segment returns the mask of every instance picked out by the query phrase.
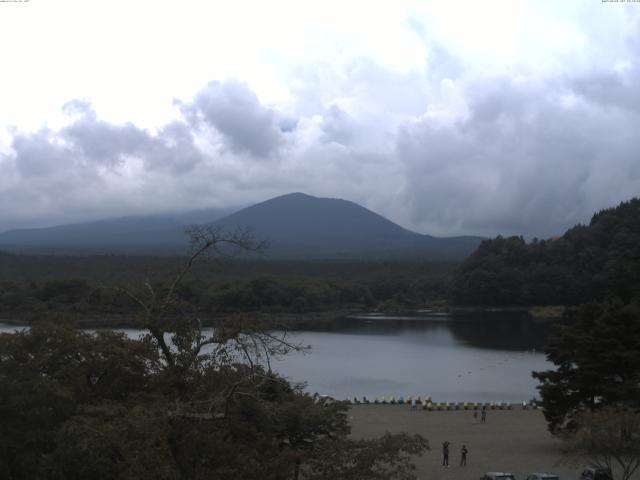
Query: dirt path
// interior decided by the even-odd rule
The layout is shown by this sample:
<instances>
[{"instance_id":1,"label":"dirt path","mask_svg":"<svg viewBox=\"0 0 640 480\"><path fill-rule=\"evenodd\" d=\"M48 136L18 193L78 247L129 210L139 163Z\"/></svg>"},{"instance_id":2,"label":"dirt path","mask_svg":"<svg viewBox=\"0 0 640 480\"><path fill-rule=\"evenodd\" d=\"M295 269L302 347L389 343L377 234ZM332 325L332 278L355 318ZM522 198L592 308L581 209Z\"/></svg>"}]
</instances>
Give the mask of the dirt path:
<instances>
[{"instance_id":1,"label":"dirt path","mask_svg":"<svg viewBox=\"0 0 640 480\"><path fill-rule=\"evenodd\" d=\"M429 440L431 448L425 455L416 459L418 478L433 480L478 480L486 471L505 471L513 473L517 480L525 480L530 473L537 472L557 473L562 480L579 480L579 465L570 465L563 457L559 449L560 443L548 433L542 413L538 410L488 410L486 424L480 423L480 414L475 421L472 411L435 411L411 410L408 405L353 405L350 411L353 437L360 438L379 436L386 431L393 433L405 432L422 434ZM449 468L442 467L442 444L447 439L450 443ZM464 443L468 447L467 467L460 467L460 449Z\"/></svg>"}]
</instances>

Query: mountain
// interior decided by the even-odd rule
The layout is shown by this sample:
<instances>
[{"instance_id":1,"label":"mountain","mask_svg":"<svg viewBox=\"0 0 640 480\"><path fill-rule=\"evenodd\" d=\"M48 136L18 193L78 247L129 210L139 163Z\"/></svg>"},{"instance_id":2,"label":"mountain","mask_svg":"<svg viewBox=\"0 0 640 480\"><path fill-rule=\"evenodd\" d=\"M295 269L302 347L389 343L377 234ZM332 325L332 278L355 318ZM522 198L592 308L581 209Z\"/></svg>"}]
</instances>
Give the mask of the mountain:
<instances>
[{"instance_id":1,"label":"mountain","mask_svg":"<svg viewBox=\"0 0 640 480\"><path fill-rule=\"evenodd\" d=\"M475 249L482 239L478 237L460 237L440 238L419 234L405 229L385 218L353 202L340 199L314 197L301 193L293 193L271 199L241 210L215 222L227 230L238 228L252 228L257 238L268 240L270 246L267 252L270 257L295 258L399 258L418 257L434 259L461 259Z\"/></svg>"},{"instance_id":2,"label":"mountain","mask_svg":"<svg viewBox=\"0 0 640 480\"><path fill-rule=\"evenodd\" d=\"M316 258L352 259L395 258L460 259L472 252L482 239L478 237L437 238L412 232L355 203L341 199L319 198L300 193L294 193L270 199L223 217L218 209L161 216L127 217L46 228L14 230L0 234L0 249L27 252L68 253L80 250L105 253L146 253L150 254L183 252L186 242L183 232L185 225L197 223L213 223L224 229L251 228L258 239L269 241L270 246L266 253L269 258L311 259Z\"/></svg>"},{"instance_id":3,"label":"mountain","mask_svg":"<svg viewBox=\"0 0 640 480\"><path fill-rule=\"evenodd\" d=\"M369 210L353 202L340 199L315 197L301 193L292 193L271 199L243 209L215 222L226 227L249 226L259 235L268 237L309 239L318 238L397 238L418 235L397 225L384 217Z\"/></svg>"},{"instance_id":4,"label":"mountain","mask_svg":"<svg viewBox=\"0 0 640 480\"><path fill-rule=\"evenodd\" d=\"M25 253L56 253L60 254L73 253L174 253L183 251L187 241L184 232L185 228L192 224L210 223L231 213L232 209L217 209L212 208L182 212L140 216L130 216L106 219L95 221L41 228L21 229L12 230L0 233L0 249Z\"/></svg>"}]
</instances>

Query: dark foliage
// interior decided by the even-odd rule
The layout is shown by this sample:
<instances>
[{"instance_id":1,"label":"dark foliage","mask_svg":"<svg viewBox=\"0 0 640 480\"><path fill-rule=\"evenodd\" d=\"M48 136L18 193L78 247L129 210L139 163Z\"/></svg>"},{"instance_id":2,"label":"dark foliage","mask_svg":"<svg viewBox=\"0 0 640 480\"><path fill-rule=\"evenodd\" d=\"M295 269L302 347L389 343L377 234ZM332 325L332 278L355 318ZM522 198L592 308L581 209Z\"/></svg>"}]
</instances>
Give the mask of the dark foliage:
<instances>
[{"instance_id":1,"label":"dark foliage","mask_svg":"<svg viewBox=\"0 0 640 480\"><path fill-rule=\"evenodd\" d=\"M155 284L147 280L137 288L106 288L126 298L138 309L137 324L148 332L136 341L114 332L87 333L59 322L36 324L28 331L0 335L0 478L12 480L141 479L267 479L336 478L322 474L325 470L346 472L341 478L385 478L402 480L415 478L409 456L421 454L428 446L422 436L388 435L379 440L357 441L350 439L346 404L308 395L271 371L269 358L301 348L243 316L204 335L200 319L189 312L192 291L182 283L196 262L212 252L227 254L234 249L257 251L261 247L244 231L228 234L205 226L191 231L192 253L169 281ZM87 289L82 281L55 282L39 295L44 301L73 295ZM374 463L361 460L376 457Z\"/></svg>"},{"instance_id":2,"label":"dark foliage","mask_svg":"<svg viewBox=\"0 0 640 480\"><path fill-rule=\"evenodd\" d=\"M612 405L640 408L640 305L636 302L624 306L620 301L606 304L591 303L568 312L566 322L556 325L546 348L547 358L556 365L556 369L532 374L542 383L539 387L544 409L544 414L552 432L573 431L577 426L575 419L585 410L593 410Z\"/></svg>"},{"instance_id":3,"label":"dark foliage","mask_svg":"<svg viewBox=\"0 0 640 480\"><path fill-rule=\"evenodd\" d=\"M287 262L227 260L216 263L216 269L206 269L201 265L195 265L192 276L184 280L176 291L176 295L194 312L206 317L219 313L260 311L264 313L325 311L353 308L372 308L383 304L386 309L410 308L445 299L448 293L453 264L393 262ZM178 269L183 257L127 257L111 256L89 257L42 257L0 254L0 315L10 318L31 318L46 317L53 313L100 316L132 314L136 309L135 302L112 289L100 287L131 284L133 279L143 277L151 270L150 283L160 290L169 273Z\"/></svg>"},{"instance_id":4,"label":"dark foliage","mask_svg":"<svg viewBox=\"0 0 640 480\"><path fill-rule=\"evenodd\" d=\"M478 248L461 266L456 272L452 286L454 303L472 305L575 305L616 295L626 301L640 294L640 199L635 198L616 207L596 213L588 226L576 226L557 239L525 241L522 237L497 238L483 241Z\"/></svg>"},{"instance_id":5,"label":"dark foliage","mask_svg":"<svg viewBox=\"0 0 640 480\"><path fill-rule=\"evenodd\" d=\"M413 478L410 455L419 454L427 447L422 437L390 436L365 442L350 440L346 405L338 402L330 403L304 394L260 365L232 362L232 351L238 351L238 337L219 338L216 350L203 355L194 363L169 365L164 361L151 337L134 341L114 332L86 333L61 325L43 324L21 333L0 335L0 477L14 480L31 479L203 479L207 478L270 479L293 479L301 471L315 472L304 478L337 478L321 472L345 471L350 474L339 478ZM376 458L375 462L365 465L364 458Z\"/></svg>"}]
</instances>

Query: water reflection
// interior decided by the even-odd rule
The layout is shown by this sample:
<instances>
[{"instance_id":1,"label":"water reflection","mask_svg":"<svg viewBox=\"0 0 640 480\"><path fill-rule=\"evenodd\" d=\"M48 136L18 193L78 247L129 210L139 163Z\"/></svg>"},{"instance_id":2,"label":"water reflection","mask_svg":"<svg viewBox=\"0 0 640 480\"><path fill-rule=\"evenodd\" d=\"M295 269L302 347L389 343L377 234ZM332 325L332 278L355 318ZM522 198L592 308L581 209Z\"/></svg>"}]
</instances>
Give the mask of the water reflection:
<instances>
[{"instance_id":1,"label":"water reflection","mask_svg":"<svg viewBox=\"0 0 640 480\"><path fill-rule=\"evenodd\" d=\"M474 347L488 349L498 349L515 351L524 350L536 350L541 351L544 347L551 326L550 322L535 322L526 317L507 318L503 317L483 320L473 319L458 319L447 324L455 338L464 343Z\"/></svg>"},{"instance_id":2,"label":"water reflection","mask_svg":"<svg viewBox=\"0 0 640 480\"><path fill-rule=\"evenodd\" d=\"M406 332L427 338L439 332L449 332L457 342L473 347L497 350L542 350L550 329L551 323L533 321L528 314L517 312L478 312L480 313L451 315L438 313L424 313L397 315L386 315L377 313L365 314L358 314L336 319L316 328L305 327L304 331L317 332L332 332L345 334L392 335L401 335Z\"/></svg>"},{"instance_id":3,"label":"water reflection","mask_svg":"<svg viewBox=\"0 0 640 480\"><path fill-rule=\"evenodd\" d=\"M337 319L322 328L308 329L290 334L293 340L312 347L311 356L291 355L277 363L277 370L294 381L307 381L309 390L328 394L343 398L350 396L429 395L441 401L508 401L519 402L536 396L536 383L531 376L531 371L551 368L541 352L549 329L549 324L534 322L525 315L509 313L451 316L421 313L414 315L360 315Z\"/></svg>"},{"instance_id":4,"label":"water reflection","mask_svg":"<svg viewBox=\"0 0 640 480\"><path fill-rule=\"evenodd\" d=\"M274 369L294 382L307 382L309 391L327 394L340 398L365 395L370 398L381 396L431 395L436 401L506 401L519 402L536 396L536 383L531 376L531 370L545 370L551 368L541 351L549 329L549 324L534 322L525 316L511 313L456 316L436 315L426 312L414 315L387 316L383 315L359 315L347 318L340 318L316 328L309 328L289 333L288 340L313 347L310 354L291 354L273 362ZM130 338L137 338L143 331L127 329L123 330ZM0 325L0 331L13 331L16 327Z\"/></svg>"}]
</instances>

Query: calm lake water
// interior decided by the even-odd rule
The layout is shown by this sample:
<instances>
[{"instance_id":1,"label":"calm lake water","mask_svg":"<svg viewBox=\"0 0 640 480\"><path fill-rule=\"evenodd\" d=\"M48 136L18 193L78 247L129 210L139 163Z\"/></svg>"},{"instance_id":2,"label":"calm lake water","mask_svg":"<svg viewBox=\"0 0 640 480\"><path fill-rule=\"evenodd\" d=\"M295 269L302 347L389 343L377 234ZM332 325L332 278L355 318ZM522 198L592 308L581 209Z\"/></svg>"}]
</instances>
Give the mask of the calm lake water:
<instances>
[{"instance_id":1,"label":"calm lake water","mask_svg":"<svg viewBox=\"0 0 640 480\"><path fill-rule=\"evenodd\" d=\"M272 363L273 369L295 382L307 381L307 390L340 398L367 396L371 399L382 396L431 395L434 401L498 401L521 402L537 395L536 382L531 376L531 371L552 368L541 352L550 325L544 323L537 323L519 314L490 314L462 316L449 316L425 312L407 316L365 314L337 320L319 330L289 332L288 339L294 343L312 346L309 353L293 353ZM136 330L122 330L135 339L141 332ZM15 327L0 324L0 332L12 331Z\"/></svg>"}]
</instances>

